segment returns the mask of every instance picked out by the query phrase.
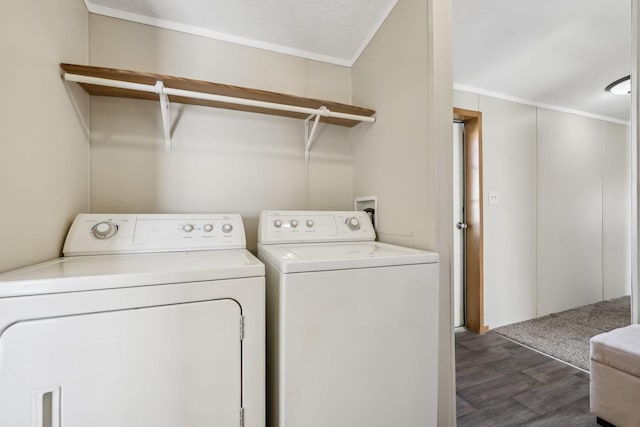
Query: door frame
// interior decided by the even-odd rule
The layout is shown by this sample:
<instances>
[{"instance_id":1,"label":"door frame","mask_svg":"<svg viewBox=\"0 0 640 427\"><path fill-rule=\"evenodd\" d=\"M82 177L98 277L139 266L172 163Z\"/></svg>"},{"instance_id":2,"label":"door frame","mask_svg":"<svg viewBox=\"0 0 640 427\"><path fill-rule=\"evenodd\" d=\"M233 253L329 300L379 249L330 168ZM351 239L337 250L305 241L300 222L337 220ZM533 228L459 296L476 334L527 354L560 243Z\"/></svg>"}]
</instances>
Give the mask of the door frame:
<instances>
[{"instance_id":1,"label":"door frame","mask_svg":"<svg viewBox=\"0 0 640 427\"><path fill-rule=\"evenodd\" d=\"M639 130L640 94L638 82L640 63L639 43L640 39L640 0L632 0L631 5L632 26L631 37L631 44L632 48L631 61L631 164L631 245L631 323L636 324L640 323L640 286L639 282L640 246L639 229L640 221L640 199L639 195L640 185L639 169L640 157L640 134Z\"/></svg>"},{"instance_id":2,"label":"door frame","mask_svg":"<svg viewBox=\"0 0 640 427\"><path fill-rule=\"evenodd\" d=\"M484 285L483 262L483 194L482 151L482 112L455 108L453 108L453 119L464 123L465 127L464 171L465 175L465 221L468 227L465 232L465 255L464 259L466 276L465 289L465 328L477 333L483 333L488 331L489 327L484 324Z\"/></svg>"}]
</instances>

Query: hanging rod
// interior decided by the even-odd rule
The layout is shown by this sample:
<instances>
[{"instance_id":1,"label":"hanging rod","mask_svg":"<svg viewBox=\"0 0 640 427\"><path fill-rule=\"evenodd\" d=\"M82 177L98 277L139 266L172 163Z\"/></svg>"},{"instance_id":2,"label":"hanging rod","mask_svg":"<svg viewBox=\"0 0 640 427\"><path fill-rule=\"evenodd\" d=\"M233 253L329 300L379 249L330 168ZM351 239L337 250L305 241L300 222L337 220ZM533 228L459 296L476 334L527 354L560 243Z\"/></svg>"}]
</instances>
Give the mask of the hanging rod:
<instances>
[{"instance_id":1,"label":"hanging rod","mask_svg":"<svg viewBox=\"0 0 640 427\"><path fill-rule=\"evenodd\" d=\"M331 111L326 108L311 108L240 98L172 88L164 87L160 90L157 86L96 77L68 73L64 73L65 80L80 83L98 85L145 92L170 95L233 104L285 111L313 115L319 115L325 117L331 117L349 120L372 123L376 121L375 117L350 114Z\"/></svg>"}]
</instances>

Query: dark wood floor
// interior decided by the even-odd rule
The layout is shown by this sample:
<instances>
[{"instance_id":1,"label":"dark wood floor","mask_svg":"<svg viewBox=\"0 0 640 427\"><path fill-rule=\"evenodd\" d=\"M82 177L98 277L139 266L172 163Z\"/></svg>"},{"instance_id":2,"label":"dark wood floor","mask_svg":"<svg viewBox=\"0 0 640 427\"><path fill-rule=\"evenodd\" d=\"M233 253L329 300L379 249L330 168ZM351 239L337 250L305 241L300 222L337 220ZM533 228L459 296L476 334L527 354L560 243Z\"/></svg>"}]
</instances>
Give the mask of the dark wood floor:
<instances>
[{"instance_id":1,"label":"dark wood floor","mask_svg":"<svg viewBox=\"0 0 640 427\"><path fill-rule=\"evenodd\" d=\"M596 418L589 413L589 374L512 342L496 334L490 333L479 335L464 331L455 334L457 397L457 423L458 427L557 426L568 427L597 426Z\"/></svg>"}]
</instances>

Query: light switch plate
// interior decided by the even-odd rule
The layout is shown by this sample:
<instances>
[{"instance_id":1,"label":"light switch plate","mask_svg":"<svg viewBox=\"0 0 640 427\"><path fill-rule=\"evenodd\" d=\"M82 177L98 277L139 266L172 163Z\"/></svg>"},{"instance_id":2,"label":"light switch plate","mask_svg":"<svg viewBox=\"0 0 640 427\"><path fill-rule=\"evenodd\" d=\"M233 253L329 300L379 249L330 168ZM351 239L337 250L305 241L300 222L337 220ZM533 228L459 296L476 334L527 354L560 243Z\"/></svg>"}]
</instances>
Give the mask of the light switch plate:
<instances>
[{"instance_id":1,"label":"light switch plate","mask_svg":"<svg viewBox=\"0 0 640 427\"><path fill-rule=\"evenodd\" d=\"M499 204L499 193L496 191L490 191L488 197L488 203L491 204Z\"/></svg>"}]
</instances>

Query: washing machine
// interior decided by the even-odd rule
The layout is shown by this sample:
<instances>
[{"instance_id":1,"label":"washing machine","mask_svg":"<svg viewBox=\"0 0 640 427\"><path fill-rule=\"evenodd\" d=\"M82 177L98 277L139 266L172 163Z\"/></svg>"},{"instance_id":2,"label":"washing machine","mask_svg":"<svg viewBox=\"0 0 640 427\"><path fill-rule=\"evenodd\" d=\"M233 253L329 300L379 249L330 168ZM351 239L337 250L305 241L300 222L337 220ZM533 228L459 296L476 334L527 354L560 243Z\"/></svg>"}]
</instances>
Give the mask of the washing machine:
<instances>
[{"instance_id":1,"label":"washing machine","mask_svg":"<svg viewBox=\"0 0 640 427\"><path fill-rule=\"evenodd\" d=\"M134 215L82 214L75 219L65 242L64 257L0 275L0 426L23 427L175 427L180 426L263 427L265 423L265 354L264 267L245 247L245 234L241 215L219 214L176 215Z\"/></svg>"},{"instance_id":2,"label":"washing machine","mask_svg":"<svg viewBox=\"0 0 640 427\"><path fill-rule=\"evenodd\" d=\"M369 216L364 212L264 211L260 216L258 258L265 264L267 288L267 415L269 426L276 427L385 427L391 426L430 427L437 425L438 309L438 254L377 242Z\"/></svg>"}]
</instances>

